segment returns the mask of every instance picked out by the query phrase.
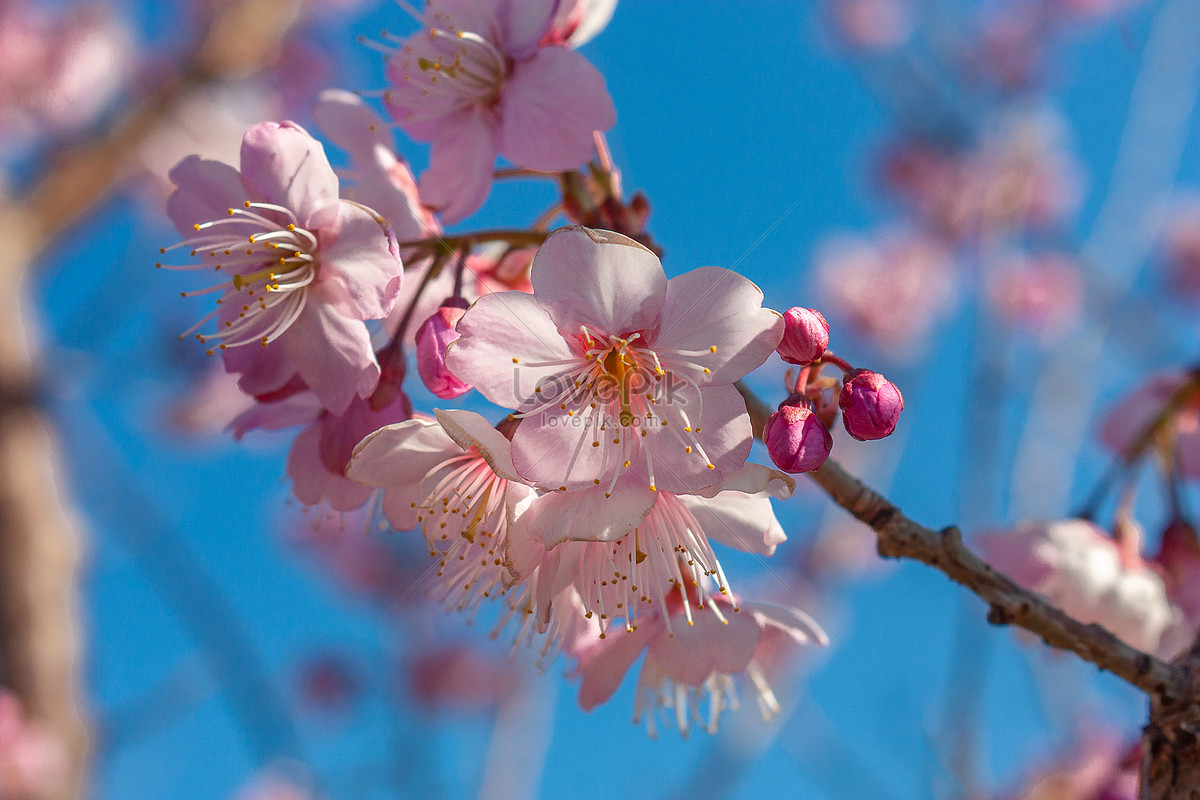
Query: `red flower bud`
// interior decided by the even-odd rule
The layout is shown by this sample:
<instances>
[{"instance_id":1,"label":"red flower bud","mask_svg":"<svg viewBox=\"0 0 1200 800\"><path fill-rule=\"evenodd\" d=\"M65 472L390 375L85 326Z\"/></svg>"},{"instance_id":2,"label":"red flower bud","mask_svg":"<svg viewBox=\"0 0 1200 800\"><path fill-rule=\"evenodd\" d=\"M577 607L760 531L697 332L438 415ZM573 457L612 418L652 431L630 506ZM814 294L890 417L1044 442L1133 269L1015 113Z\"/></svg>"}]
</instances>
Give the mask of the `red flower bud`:
<instances>
[{"instance_id":1,"label":"red flower bud","mask_svg":"<svg viewBox=\"0 0 1200 800\"><path fill-rule=\"evenodd\" d=\"M776 350L786 363L801 365L808 364L821 358L829 344L829 326L823 315L816 310L797 307L793 307L784 313L785 328L782 340Z\"/></svg>"},{"instance_id":2,"label":"red flower bud","mask_svg":"<svg viewBox=\"0 0 1200 800\"><path fill-rule=\"evenodd\" d=\"M807 403L796 405L785 405L769 417L764 430L764 439L771 459L781 469L790 473L801 473L817 469L827 460L833 444L831 434Z\"/></svg>"},{"instance_id":3,"label":"red flower bud","mask_svg":"<svg viewBox=\"0 0 1200 800\"><path fill-rule=\"evenodd\" d=\"M904 405L902 394L896 386L878 373L866 370L857 370L848 377L842 389L839 405L843 413L843 422L850 435L859 440L874 440L889 436L894 430Z\"/></svg>"},{"instance_id":4,"label":"red flower bud","mask_svg":"<svg viewBox=\"0 0 1200 800\"><path fill-rule=\"evenodd\" d=\"M419 375L428 389L439 398L448 399L457 397L471 390L472 386L458 379L446 366L445 359L447 346L460 336L454 327L465 312L461 307L441 306L420 328L416 337L417 363Z\"/></svg>"}]
</instances>

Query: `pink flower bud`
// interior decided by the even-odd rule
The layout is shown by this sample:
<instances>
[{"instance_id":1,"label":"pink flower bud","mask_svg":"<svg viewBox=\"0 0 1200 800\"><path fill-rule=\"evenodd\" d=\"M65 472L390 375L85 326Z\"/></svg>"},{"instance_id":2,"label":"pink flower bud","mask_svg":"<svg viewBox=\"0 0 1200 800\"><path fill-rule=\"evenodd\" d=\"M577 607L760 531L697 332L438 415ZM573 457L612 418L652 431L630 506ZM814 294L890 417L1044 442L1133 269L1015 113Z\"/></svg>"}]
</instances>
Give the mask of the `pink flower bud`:
<instances>
[{"instance_id":1,"label":"pink flower bud","mask_svg":"<svg viewBox=\"0 0 1200 800\"><path fill-rule=\"evenodd\" d=\"M797 405L785 405L769 417L764 430L764 440L773 461L780 469L790 473L800 473L818 469L827 459L832 447L832 438L828 430L807 403Z\"/></svg>"},{"instance_id":2,"label":"pink flower bud","mask_svg":"<svg viewBox=\"0 0 1200 800\"><path fill-rule=\"evenodd\" d=\"M904 405L902 394L896 386L878 373L866 370L857 370L845 381L839 402L846 430L855 438L861 440L874 440L889 436L894 430Z\"/></svg>"},{"instance_id":3,"label":"pink flower bud","mask_svg":"<svg viewBox=\"0 0 1200 800\"><path fill-rule=\"evenodd\" d=\"M829 344L829 326L823 315L816 310L797 307L793 307L784 313L785 328L783 338L776 350L786 363L801 365L808 364L821 358Z\"/></svg>"},{"instance_id":4,"label":"pink flower bud","mask_svg":"<svg viewBox=\"0 0 1200 800\"><path fill-rule=\"evenodd\" d=\"M418 373L426 387L439 398L450 399L460 396L470 390L472 386L458 379L447 367L445 362L446 348L460 336L454 327L464 313L464 309L452 306L443 306L428 318L417 333L416 341Z\"/></svg>"}]
</instances>

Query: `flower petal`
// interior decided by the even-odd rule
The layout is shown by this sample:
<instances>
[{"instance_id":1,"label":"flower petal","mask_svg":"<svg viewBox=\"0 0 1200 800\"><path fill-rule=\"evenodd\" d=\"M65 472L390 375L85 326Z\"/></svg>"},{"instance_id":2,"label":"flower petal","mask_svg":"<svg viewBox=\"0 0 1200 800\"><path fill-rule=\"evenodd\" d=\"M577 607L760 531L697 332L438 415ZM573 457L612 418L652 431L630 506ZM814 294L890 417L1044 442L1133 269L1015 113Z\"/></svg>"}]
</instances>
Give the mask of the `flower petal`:
<instances>
[{"instance_id":1,"label":"flower petal","mask_svg":"<svg viewBox=\"0 0 1200 800\"><path fill-rule=\"evenodd\" d=\"M672 637L664 628L651 640L648 662L652 659L656 666L676 680L691 686L699 686L714 672L733 674L743 671L753 657L761 630L759 623L748 614L724 613L727 623L723 623L715 614L707 610L693 612L693 624L675 626L681 629Z\"/></svg>"},{"instance_id":2,"label":"flower petal","mask_svg":"<svg viewBox=\"0 0 1200 800\"><path fill-rule=\"evenodd\" d=\"M828 636L813 618L798 609L759 603L747 603L742 606L743 611L749 611L760 624L778 629L786 633L797 643L815 643L825 647L829 642Z\"/></svg>"},{"instance_id":3,"label":"flower petal","mask_svg":"<svg viewBox=\"0 0 1200 800\"><path fill-rule=\"evenodd\" d=\"M518 166L534 169L558 171L577 168L591 159L594 152L594 132L609 130L616 122L615 110L601 73L579 53L561 46L547 46L539 49L531 58L516 62L501 97L498 148L501 155Z\"/></svg>"},{"instance_id":4,"label":"flower petal","mask_svg":"<svg viewBox=\"0 0 1200 800\"><path fill-rule=\"evenodd\" d=\"M380 373L366 326L362 321L348 319L317 297L310 297L304 310L278 342L285 345L289 360L303 379L331 413L342 414L355 396L368 397L376 386Z\"/></svg>"},{"instance_id":5,"label":"flower petal","mask_svg":"<svg viewBox=\"0 0 1200 800\"><path fill-rule=\"evenodd\" d=\"M550 235L535 256L531 269L531 278L535 293L557 325L571 336L578 333L581 325L587 325L602 334L619 335L640 330L657 330L659 314L666 297L667 281L660 261L653 252L629 238L616 233L574 225L560 228Z\"/></svg>"},{"instance_id":6,"label":"flower petal","mask_svg":"<svg viewBox=\"0 0 1200 800\"><path fill-rule=\"evenodd\" d=\"M638 656L655 630L653 625L643 625L632 631L614 626L614 632L608 634L606 638L582 652L577 672L582 678L579 699L580 707L587 712L608 700L620 685L626 673Z\"/></svg>"},{"instance_id":7,"label":"flower petal","mask_svg":"<svg viewBox=\"0 0 1200 800\"><path fill-rule=\"evenodd\" d=\"M450 439L436 421L429 419L413 419L385 427L368 436L356 446L346 471L348 478L368 486L385 488L383 509L395 530L409 530L417 527L419 510L414 505L424 501L421 484L426 475L448 459L461 454L461 448Z\"/></svg>"},{"instance_id":8,"label":"flower petal","mask_svg":"<svg viewBox=\"0 0 1200 800\"><path fill-rule=\"evenodd\" d=\"M237 170L232 166L221 162L203 159L196 155L190 155L174 166L169 173L169 178L177 186L167 200L167 213L180 233L189 238L197 235L193 225L228 218L228 208L240 207L248 197L248 192Z\"/></svg>"},{"instance_id":9,"label":"flower petal","mask_svg":"<svg viewBox=\"0 0 1200 800\"><path fill-rule=\"evenodd\" d=\"M639 474L662 490L679 494L694 493L714 484L724 476L743 467L752 447L752 432L744 400L733 385L711 386L697 389L689 384L671 390L666 399L657 406L660 418L660 425L647 425L641 443L645 454L639 462Z\"/></svg>"},{"instance_id":10,"label":"flower petal","mask_svg":"<svg viewBox=\"0 0 1200 800\"><path fill-rule=\"evenodd\" d=\"M550 492L536 499L518 520L518 527L524 527L530 537L543 543L549 548L567 541L615 541L635 529L655 505L658 496L636 480L620 479L609 497L606 487L567 492Z\"/></svg>"},{"instance_id":11,"label":"flower petal","mask_svg":"<svg viewBox=\"0 0 1200 800\"><path fill-rule=\"evenodd\" d=\"M241 173L247 184L255 189L261 199L291 209L301 227L309 227L322 211L338 200L338 180L328 161L322 145L300 126L290 121L280 123L266 122L251 127L243 136L241 155Z\"/></svg>"},{"instance_id":12,"label":"flower petal","mask_svg":"<svg viewBox=\"0 0 1200 800\"><path fill-rule=\"evenodd\" d=\"M488 111L473 106L447 116L439 123L433 138L429 167L420 179L420 192L426 203L440 210L443 221L447 224L458 222L478 210L484 203L490 191L497 151L492 129L486 117Z\"/></svg>"},{"instance_id":13,"label":"flower petal","mask_svg":"<svg viewBox=\"0 0 1200 800\"><path fill-rule=\"evenodd\" d=\"M457 324L460 337L447 348L446 363L451 372L465 382L473 385L490 401L504 407L517 408L530 404L535 396L534 389L543 379L564 372L565 366L538 367L529 365L544 362L573 362L575 357L540 302L529 294L517 290L486 295L475 302Z\"/></svg>"},{"instance_id":14,"label":"flower petal","mask_svg":"<svg viewBox=\"0 0 1200 800\"><path fill-rule=\"evenodd\" d=\"M326 137L351 157L360 168L377 163L377 155L380 151L390 153L393 146L391 127L355 93L338 89L327 89L320 93L312 110L313 117Z\"/></svg>"},{"instance_id":15,"label":"flower petal","mask_svg":"<svg viewBox=\"0 0 1200 800\"><path fill-rule=\"evenodd\" d=\"M769 557L787 537L776 517L769 498L764 495L751 495L733 491L720 493L712 497L701 497L681 494L679 498L695 517L708 537L724 545L741 551Z\"/></svg>"},{"instance_id":16,"label":"flower petal","mask_svg":"<svg viewBox=\"0 0 1200 800\"><path fill-rule=\"evenodd\" d=\"M726 475L718 482L695 493L703 497L710 498L721 492L736 492L754 495L765 492L768 497L783 500L790 499L795 489L795 479L782 471L754 463L746 463L743 467Z\"/></svg>"},{"instance_id":17,"label":"flower petal","mask_svg":"<svg viewBox=\"0 0 1200 800\"><path fill-rule=\"evenodd\" d=\"M390 313L400 292L403 268L395 238L386 223L373 210L343 199L336 204L337 216L331 225L320 230L321 279L334 281L345 291L349 308L343 308L347 315L362 320L384 318Z\"/></svg>"},{"instance_id":18,"label":"flower petal","mask_svg":"<svg viewBox=\"0 0 1200 800\"><path fill-rule=\"evenodd\" d=\"M533 53L553 22L560 0L502 0L498 14L503 31L502 42L506 54L512 59L522 59Z\"/></svg>"},{"instance_id":19,"label":"flower petal","mask_svg":"<svg viewBox=\"0 0 1200 800\"><path fill-rule=\"evenodd\" d=\"M731 383L741 378L762 364L776 348L781 340L785 326L781 314L761 307L763 294L755 284L733 271L717 267L703 267L670 279L654 349L667 370L683 372L701 385ZM682 351L683 355L669 355L671 350Z\"/></svg>"},{"instance_id":20,"label":"flower petal","mask_svg":"<svg viewBox=\"0 0 1200 800\"><path fill-rule=\"evenodd\" d=\"M464 409L448 410L435 409L436 418L450 438L465 450L475 447L491 468L497 475L511 481L522 482L512 462L510 441L481 415Z\"/></svg>"},{"instance_id":21,"label":"flower petal","mask_svg":"<svg viewBox=\"0 0 1200 800\"><path fill-rule=\"evenodd\" d=\"M293 493L298 500L307 506L315 506L324 501L333 509L339 511L349 511L362 507L373 493L372 489L330 472L325 467L320 456L320 426L313 425L303 431L296 439L288 456L287 471L293 482Z\"/></svg>"}]
</instances>

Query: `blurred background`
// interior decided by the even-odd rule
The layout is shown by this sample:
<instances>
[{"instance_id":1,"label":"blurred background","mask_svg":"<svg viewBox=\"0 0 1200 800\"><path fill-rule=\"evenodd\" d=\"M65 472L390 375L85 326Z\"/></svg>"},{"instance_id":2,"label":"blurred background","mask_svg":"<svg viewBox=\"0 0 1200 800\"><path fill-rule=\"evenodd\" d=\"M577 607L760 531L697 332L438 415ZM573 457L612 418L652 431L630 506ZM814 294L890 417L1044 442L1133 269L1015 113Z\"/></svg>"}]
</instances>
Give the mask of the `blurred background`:
<instances>
[{"instance_id":1,"label":"blurred background","mask_svg":"<svg viewBox=\"0 0 1200 800\"><path fill-rule=\"evenodd\" d=\"M88 798L321 798L798 797L848 799L1111 797L1146 713L1142 696L1094 668L987 625L985 605L925 566L879 561L872 536L807 484L777 511L790 538L770 561L722 555L741 594L806 608L830 632L830 647L780 655L770 672L784 712L765 724L749 701L713 735L648 734L631 723L633 680L602 708L584 714L562 658L541 674L485 609L471 622L426 599L430 560L419 534L376 531L362 515L309 512L290 499L283 464L292 434L253 434L238 444L223 428L239 407L230 385L194 342L176 339L204 311L152 264L177 237L163 211L169 166L191 152L235 163L242 130L261 119L294 119L319 136L309 108L321 88L382 89L383 59L358 39L418 27L395 2L256 0L148 0L100 3L12 0L0 3L0 152L5 190L0 405L7 427L0 509L0 679L25 706L0 713L0 795L69 797L52 786L64 745L51 734L73 730L71 684L90 737ZM869 445L839 438L834 456L931 528L958 522L969 535L1078 513L1112 459L1095 436L1102 414L1149 376L1194 358L1200 283L1200 6L1192 0L825 0L813 3L622 0L606 30L581 50L605 75L619 118L608 140L627 189L645 192L669 276L714 263L756 280L772 307L811 306L826 313L837 353L885 373L904 390L907 410L895 437ZM455 229L525 226L555 200L553 185L504 181L482 211ZM1170 516L1162 480L1147 471L1132 502L1152 544ZM775 357L749 381L771 403L783 399L784 365ZM419 175L429 150L397 134L397 145ZM436 399L416 387L414 405L429 410ZM27 791L18 778L51 775Z\"/></svg>"}]
</instances>

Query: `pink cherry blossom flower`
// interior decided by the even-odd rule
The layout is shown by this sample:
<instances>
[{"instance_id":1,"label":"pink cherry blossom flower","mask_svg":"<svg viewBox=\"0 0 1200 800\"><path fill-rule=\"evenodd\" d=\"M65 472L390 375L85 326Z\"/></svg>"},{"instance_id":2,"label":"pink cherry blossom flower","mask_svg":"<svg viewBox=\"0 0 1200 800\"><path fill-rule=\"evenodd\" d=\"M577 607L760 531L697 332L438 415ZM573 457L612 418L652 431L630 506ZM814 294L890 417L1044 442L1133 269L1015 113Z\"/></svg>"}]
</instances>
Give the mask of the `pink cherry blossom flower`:
<instances>
[{"instance_id":1,"label":"pink cherry blossom flower","mask_svg":"<svg viewBox=\"0 0 1200 800\"><path fill-rule=\"evenodd\" d=\"M653 491L691 492L713 484L744 463L751 445L751 429L744 402L732 383L762 363L778 344L784 327L779 313L761 308L762 293L753 283L729 270L708 266L668 280L656 255L620 234L573 226L554 231L534 258L531 278L535 293L505 292L480 297L457 324L461 337L448 348L446 363L453 373L499 405L516 409L513 417L522 421L512 439L512 456L518 475L535 486L564 491L600 487L604 492L589 507L594 516L584 521L598 530L607 529L612 516L634 527L624 516L633 504L649 510ZM584 532L578 538L595 538L594 533Z\"/></svg>"},{"instance_id":2,"label":"pink cherry blossom flower","mask_svg":"<svg viewBox=\"0 0 1200 800\"><path fill-rule=\"evenodd\" d=\"M746 602L735 608L731 599L716 594L695 613L689 612L690 603L679 600L677 591L671 612L654 616L633 629L622 628L580 653L577 673L583 677L578 702L588 711L610 698L643 649L647 653L638 682L634 722L644 717L651 736L656 734L656 718L660 709L667 709L674 725L686 736L693 723L713 734L725 708L738 709L733 676L744 672L751 682L760 711L767 721L781 708L755 658L773 645L773 639L786 638L800 644L827 644L828 639L818 624L801 610Z\"/></svg>"},{"instance_id":3,"label":"pink cherry blossom flower","mask_svg":"<svg viewBox=\"0 0 1200 800\"><path fill-rule=\"evenodd\" d=\"M1127 397L1104 417L1099 433L1101 441L1113 452L1128 459L1142 436L1167 408L1168 400L1190 380L1185 374L1173 373L1153 377ZM1182 474L1200 480L1200 392L1193 390L1171 414L1159 433L1158 442L1171 442Z\"/></svg>"},{"instance_id":4,"label":"pink cherry blossom flower","mask_svg":"<svg viewBox=\"0 0 1200 800\"><path fill-rule=\"evenodd\" d=\"M520 680L520 673L511 660L502 656L485 654L474 648L460 644L450 644L417 652L410 665L408 674L411 690L421 704L437 711L484 711L494 709L516 688Z\"/></svg>"},{"instance_id":5,"label":"pink cherry blossom flower","mask_svg":"<svg viewBox=\"0 0 1200 800\"><path fill-rule=\"evenodd\" d=\"M627 627L636 626L639 616L654 608L664 614L674 588L713 580L722 593L728 592L728 582L709 540L743 551L769 557L786 537L774 514L770 498L788 499L796 485L788 475L756 464L749 464L697 495L677 495L666 491L656 493L656 502L632 532L613 538L598 534L593 541L566 541L570 531L587 530L586 520L598 489L573 493L551 493L531 502L516 524L510 538L508 562L518 576L532 580L536 565L540 621L549 619L548 605L570 584L577 588L585 615L597 614L602 632L615 620L624 618ZM568 518L576 512L586 519L578 524ZM543 549L525 544L529 539L542 544ZM705 595L697 596L700 606L708 601ZM691 614L687 602L683 612Z\"/></svg>"},{"instance_id":6,"label":"pink cherry blossom flower","mask_svg":"<svg viewBox=\"0 0 1200 800\"><path fill-rule=\"evenodd\" d=\"M355 446L367 436L387 425L401 422L412 417L412 407L406 395L398 393L390 403L379 409L373 408L370 400L355 397L342 414L336 415L323 410L315 421L301 432L294 441L288 457L287 470L295 497L306 506L326 504L335 511L348 511L363 507L374 493L372 489L345 477Z\"/></svg>"},{"instance_id":7,"label":"pink cherry blossom flower","mask_svg":"<svg viewBox=\"0 0 1200 800\"><path fill-rule=\"evenodd\" d=\"M1064 332L1077 318L1083 302L1082 278L1076 262L1064 255L1056 254L1044 254L1013 259L1002 265L1000 270L989 276L987 288L990 300L1000 317L1013 328L1051 336Z\"/></svg>"},{"instance_id":8,"label":"pink cherry blossom flower","mask_svg":"<svg viewBox=\"0 0 1200 800\"><path fill-rule=\"evenodd\" d=\"M577 52L557 44L539 45L554 24L557 0L534 0L518 3L496 3L491 0L431 0L420 20L425 29L400 42L388 62L389 86L383 100L402 128L416 139L432 141L431 166L421 179L422 194L452 224L480 208L490 190L494 162L498 154L520 167L557 171L575 169L593 157L593 131L605 131L615 123L615 112L602 75Z\"/></svg>"},{"instance_id":9,"label":"pink cherry blossom flower","mask_svg":"<svg viewBox=\"0 0 1200 800\"><path fill-rule=\"evenodd\" d=\"M1163 248L1168 281L1177 296L1181 295L1193 301L1200 297L1200 199L1192 198L1173 210L1165 224Z\"/></svg>"},{"instance_id":10,"label":"pink cherry blossom flower","mask_svg":"<svg viewBox=\"0 0 1200 800\"><path fill-rule=\"evenodd\" d=\"M1025 522L1008 532L994 533L980 537L980 545L989 563L1024 587L1043 595L1069 615L1083 623L1099 623L1130 645L1147 652L1155 653L1163 635L1176 617L1167 597L1163 580L1155 570L1138 556L1122 551L1115 540L1088 520L1068 519L1054 522Z\"/></svg>"},{"instance_id":11,"label":"pink cherry blossom flower","mask_svg":"<svg viewBox=\"0 0 1200 800\"><path fill-rule=\"evenodd\" d=\"M432 555L439 558L440 602L457 609L470 609L505 588L509 575L503 559L510 523L533 497L535 490L520 483L511 458L509 440L477 413L462 410L438 410L436 421L418 418L385 427L366 437L355 449L345 474L365 486L384 488L382 509L395 530L422 529Z\"/></svg>"},{"instance_id":12,"label":"pink cherry blossom flower","mask_svg":"<svg viewBox=\"0 0 1200 800\"><path fill-rule=\"evenodd\" d=\"M823 295L828 299L830 311L890 356L899 358L915 356L939 319L948 316L955 300L955 268L948 251L940 241L914 233L889 231L874 239L863 237L836 237L823 244L817 253L816 266Z\"/></svg>"},{"instance_id":13,"label":"pink cherry blossom flower","mask_svg":"<svg viewBox=\"0 0 1200 800\"><path fill-rule=\"evenodd\" d=\"M217 332L197 335L202 342L217 342L228 370L239 374L242 389L255 396L274 391L299 375L331 412L342 413L354 397L372 393L380 373L364 320L384 318L391 310L400 289L402 266L392 233L379 216L365 206L338 199L338 182L320 144L294 122L257 124L243 138L241 169L191 156L178 164L170 174L177 187L168 202L168 214L188 239L174 246L188 249L200 264L176 268L222 270L231 279L185 296L220 292L219 306L191 330L217 318Z\"/></svg>"}]
</instances>

